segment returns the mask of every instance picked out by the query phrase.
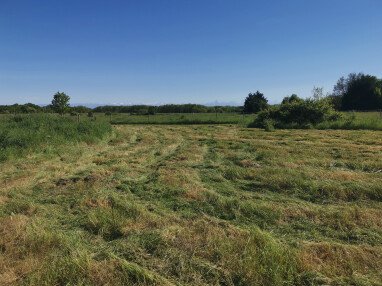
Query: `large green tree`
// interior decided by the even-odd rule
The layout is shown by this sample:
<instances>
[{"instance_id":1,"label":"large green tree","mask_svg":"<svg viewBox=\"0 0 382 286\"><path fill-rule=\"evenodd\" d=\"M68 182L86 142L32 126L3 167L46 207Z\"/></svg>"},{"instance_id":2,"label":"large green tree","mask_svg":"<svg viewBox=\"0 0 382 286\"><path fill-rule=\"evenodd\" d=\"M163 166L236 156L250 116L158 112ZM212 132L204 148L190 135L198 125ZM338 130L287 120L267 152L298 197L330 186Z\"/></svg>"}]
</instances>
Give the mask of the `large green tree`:
<instances>
[{"instance_id":1,"label":"large green tree","mask_svg":"<svg viewBox=\"0 0 382 286\"><path fill-rule=\"evenodd\" d=\"M255 93L249 93L245 100L244 105L244 112L247 113L256 113L267 108L268 106L268 101L265 97L264 94L258 91Z\"/></svg>"},{"instance_id":2,"label":"large green tree","mask_svg":"<svg viewBox=\"0 0 382 286\"><path fill-rule=\"evenodd\" d=\"M62 115L69 109L70 103L69 105L70 98L69 96L62 92L56 92L58 93L54 94L52 102L52 107L54 111Z\"/></svg>"},{"instance_id":3,"label":"large green tree","mask_svg":"<svg viewBox=\"0 0 382 286\"><path fill-rule=\"evenodd\" d=\"M350 73L347 78L341 77L338 81L334 88L333 93L333 97L340 101L340 108L343 110L374 110L382 108L382 80L374 76L370 75L366 75L362 73L354 74L356 73Z\"/></svg>"}]
</instances>

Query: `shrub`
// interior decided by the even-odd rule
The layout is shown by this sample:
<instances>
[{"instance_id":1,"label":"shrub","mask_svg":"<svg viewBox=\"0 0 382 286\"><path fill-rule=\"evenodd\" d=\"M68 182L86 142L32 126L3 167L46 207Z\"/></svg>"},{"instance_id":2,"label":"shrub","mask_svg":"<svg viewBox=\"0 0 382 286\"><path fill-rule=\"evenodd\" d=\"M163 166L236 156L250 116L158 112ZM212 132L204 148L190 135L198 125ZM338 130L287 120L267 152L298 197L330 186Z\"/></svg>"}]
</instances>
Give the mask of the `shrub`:
<instances>
[{"instance_id":1,"label":"shrub","mask_svg":"<svg viewBox=\"0 0 382 286\"><path fill-rule=\"evenodd\" d=\"M332 121L340 118L340 114L334 111L333 107L327 98L321 99L309 99L302 100L304 99L286 100L280 105L270 108L259 113L252 126L270 129L271 124L278 128L312 128L317 124L326 121Z\"/></svg>"},{"instance_id":2,"label":"shrub","mask_svg":"<svg viewBox=\"0 0 382 286\"><path fill-rule=\"evenodd\" d=\"M264 127L265 131L271 132L274 131L275 127L274 129L274 122L275 121L271 120L268 119L264 121Z\"/></svg>"}]
</instances>

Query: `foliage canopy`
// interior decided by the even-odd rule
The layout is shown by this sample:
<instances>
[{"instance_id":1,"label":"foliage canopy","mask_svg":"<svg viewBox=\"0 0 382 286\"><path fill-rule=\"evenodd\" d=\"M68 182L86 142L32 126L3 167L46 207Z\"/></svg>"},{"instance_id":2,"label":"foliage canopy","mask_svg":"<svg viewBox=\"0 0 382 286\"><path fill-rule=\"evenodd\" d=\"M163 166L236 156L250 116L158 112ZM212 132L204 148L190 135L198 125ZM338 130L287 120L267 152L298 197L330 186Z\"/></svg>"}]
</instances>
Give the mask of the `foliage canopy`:
<instances>
[{"instance_id":1,"label":"foliage canopy","mask_svg":"<svg viewBox=\"0 0 382 286\"><path fill-rule=\"evenodd\" d=\"M62 92L56 92L58 93L54 94L52 102L52 107L54 111L60 114L63 114L68 111L70 104L69 106L70 97L64 93Z\"/></svg>"},{"instance_id":2,"label":"foliage canopy","mask_svg":"<svg viewBox=\"0 0 382 286\"><path fill-rule=\"evenodd\" d=\"M345 111L350 110L376 110L382 108L382 80L377 78L376 76L360 73L350 73L347 78L343 77L339 79L334 87L332 97L338 108Z\"/></svg>"},{"instance_id":3,"label":"foliage canopy","mask_svg":"<svg viewBox=\"0 0 382 286\"><path fill-rule=\"evenodd\" d=\"M249 93L244 103L244 112L247 113L256 113L265 109L268 107L268 101L265 97L263 93L256 91L256 93Z\"/></svg>"}]
</instances>

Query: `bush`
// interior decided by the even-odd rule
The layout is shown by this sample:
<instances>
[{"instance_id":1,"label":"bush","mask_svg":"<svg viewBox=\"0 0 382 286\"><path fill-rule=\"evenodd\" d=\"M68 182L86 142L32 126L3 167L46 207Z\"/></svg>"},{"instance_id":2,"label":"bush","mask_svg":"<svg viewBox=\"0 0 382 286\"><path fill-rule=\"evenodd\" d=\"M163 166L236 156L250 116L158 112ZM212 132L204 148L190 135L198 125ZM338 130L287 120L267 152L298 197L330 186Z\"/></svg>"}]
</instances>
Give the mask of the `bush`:
<instances>
[{"instance_id":1,"label":"bush","mask_svg":"<svg viewBox=\"0 0 382 286\"><path fill-rule=\"evenodd\" d=\"M341 115L334 111L333 107L329 101L325 98L323 99L308 99L304 100L302 99L289 101L285 100L281 105L270 108L259 113L252 126L257 127L265 128L269 129L271 123L278 128L312 128L317 124L326 121L338 120Z\"/></svg>"},{"instance_id":2,"label":"bush","mask_svg":"<svg viewBox=\"0 0 382 286\"><path fill-rule=\"evenodd\" d=\"M274 129L274 121L272 120L265 120L264 123L264 127L265 131L271 132L274 131L275 127Z\"/></svg>"}]
</instances>

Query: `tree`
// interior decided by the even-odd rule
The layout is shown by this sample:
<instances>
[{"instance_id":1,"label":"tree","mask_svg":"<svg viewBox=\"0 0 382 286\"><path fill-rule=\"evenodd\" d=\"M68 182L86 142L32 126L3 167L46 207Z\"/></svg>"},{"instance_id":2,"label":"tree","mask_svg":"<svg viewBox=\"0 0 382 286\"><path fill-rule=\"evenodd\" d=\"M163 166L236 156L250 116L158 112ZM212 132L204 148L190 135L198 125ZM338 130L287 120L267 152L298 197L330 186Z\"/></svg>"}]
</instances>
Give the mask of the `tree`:
<instances>
[{"instance_id":1,"label":"tree","mask_svg":"<svg viewBox=\"0 0 382 286\"><path fill-rule=\"evenodd\" d=\"M322 87L316 87L314 86L312 91L312 95L313 99L319 100L325 97L324 92L324 88Z\"/></svg>"},{"instance_id":2,"label":"tree","mask_svg":"<svg viewBox=\"0 0 382 286\"><path fill-rule=\"evenodd\" d=\"M334 87L332 96L342 97L346 92L347 88L347 83L346 79L342 76L337 82L335 86Z\"/></svg>"},{"instance_id":3,"label":"tree","mask_svg":"<svg viewBox=\"0 0 382 286\"><path fill-rule=\"evenodd\" d=\"M75 106L73 107L72 107L69 109L73 112L78 113L87 113L91 111L92 111L92 109L85 106Z\"/></svg>"},{"instance_id":4,"label":"tree","mask_svg":"<svg viewBox=\"0 0 382 286\"><path fill-rule=\"evenodd\" d=\"M338 81L336 85L334 86L332 98L342 103L340 105L342 110L374 110L382 108L382 80L374 76L368 75L361 73L350 73L347 78L341 77Z\"/></svg>"},{"instance_id":5,"label":"tree","mask_svg":"<svg viewBox=\"0 0 382 286\"><path fill-rule=\"evenodd\" d=\"M154 115L156 112L156 108L153 106L149 106L148 109L147 113L149 114L147 115Z\"/></svg>"},{"instance_id":6,"label":"tree","mask_svg":"<svg viewBox=\"0 0 382 286\"><path fill-rule=\"evenodd\" d=\"M295 102L300 102L304 100L300 98L295 94L293 94L290 96L283 97L285 98L282 100L282 104L292 103Z\"/></svg>"},{"instance_id":7,"label":"tree","mask_svg":"<svg viewBox=\"0 0 382 286\"><path fill-rule=\"evenodd\" d=\"M255 113L265 109L268 107L268 101L264 96L264 94L263 94L258 91L255 93L249 93L246 99L245 98L244 108L244 112L247 113Z\"/></svg>"},{"instance_id":8,"label":"tree","mask_svg":"<svg viewBox=\"0 0 382 286\"><path fill-rule=\"evenodd\" d=\"M52 107L54 111L62 115L68 110L70 105L69 106L70 97L64 93L62 92L57 92L54 96L52 102Z\"/></svg>"}]
</instances>

